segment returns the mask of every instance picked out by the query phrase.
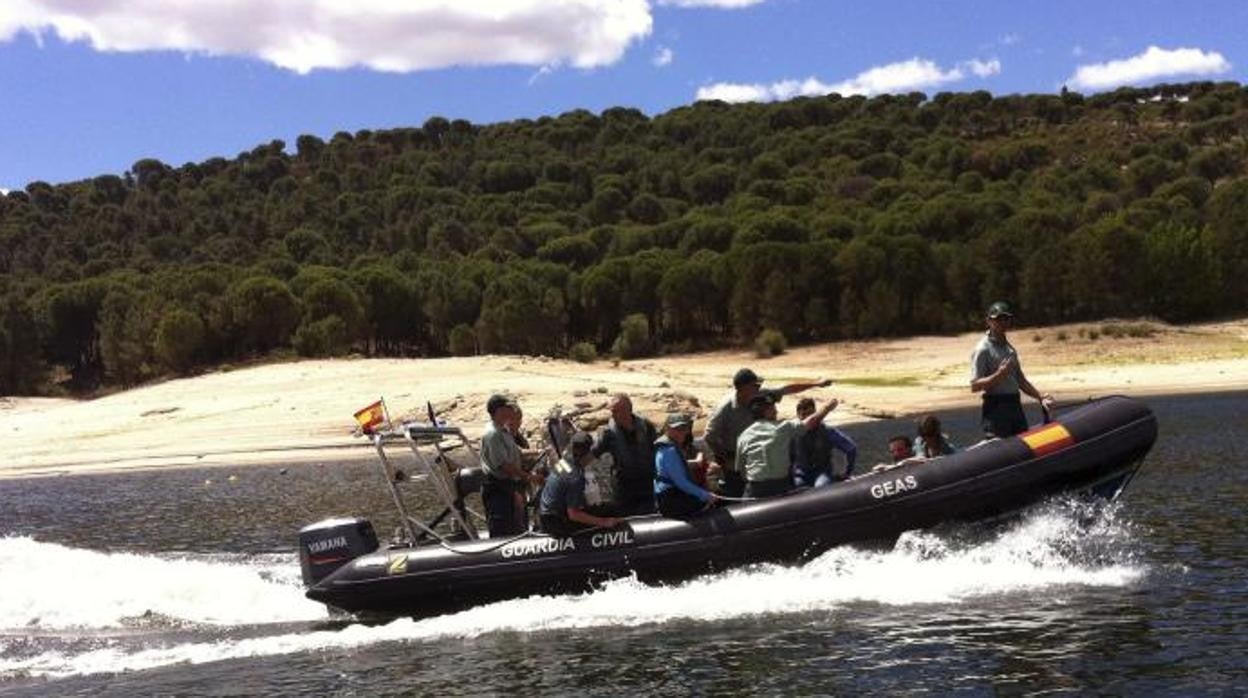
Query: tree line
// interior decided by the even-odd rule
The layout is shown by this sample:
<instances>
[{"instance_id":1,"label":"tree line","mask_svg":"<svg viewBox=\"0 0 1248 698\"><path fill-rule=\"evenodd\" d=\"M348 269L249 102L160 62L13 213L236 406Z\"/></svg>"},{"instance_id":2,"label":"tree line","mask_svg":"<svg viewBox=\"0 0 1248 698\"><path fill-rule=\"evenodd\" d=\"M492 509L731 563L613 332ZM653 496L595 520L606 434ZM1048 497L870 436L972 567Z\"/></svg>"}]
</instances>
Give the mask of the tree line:
<instances>
[{"instance_id":1,"label":"tree line","mask_svg":"<svg viewBox=\"0 0 1248 698\"><path fill-rule=\"evenodd\" d=\"M803 98L772 104L701 102L651 117L627 107L486 125L433 117L417 128L297 137L293 149L277 140L236 156L174 167L153 159L138 160L126 173L55 185L39 181L0 197L0 393L86 391L273 354L421 356L502 352L557 355L614 352L627 356L748 342L764 330L777 330L792 342L965 330L977 326L987 301L1011 299L1034 324L1143 314L1184 322L1248 309L1248 89L1234 83L1198 82L1084 96L1074 93L994 97L987 92Z\"/></svg>"}]
</instances>

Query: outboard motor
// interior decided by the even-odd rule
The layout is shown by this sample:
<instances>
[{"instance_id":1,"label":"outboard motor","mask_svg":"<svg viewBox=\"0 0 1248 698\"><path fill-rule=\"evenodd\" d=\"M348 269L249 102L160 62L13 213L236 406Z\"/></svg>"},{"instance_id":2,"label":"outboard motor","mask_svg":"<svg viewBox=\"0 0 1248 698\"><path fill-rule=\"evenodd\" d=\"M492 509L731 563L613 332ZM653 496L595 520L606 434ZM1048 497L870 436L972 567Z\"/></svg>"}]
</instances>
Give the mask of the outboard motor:
<instances>
[{"instance_id":1,"label":"outboard motor","mask_svg":"<svg viewBox=\"0 0 1248 698\"><path fill-rule=\"evenodd\" d=\"M378 539L370 521L362 518L339 518L325 520L303 527L299 533L299 548L304 586L312 586L354 558L376 551L379 547Z\"/></svg>"}]
</instances>

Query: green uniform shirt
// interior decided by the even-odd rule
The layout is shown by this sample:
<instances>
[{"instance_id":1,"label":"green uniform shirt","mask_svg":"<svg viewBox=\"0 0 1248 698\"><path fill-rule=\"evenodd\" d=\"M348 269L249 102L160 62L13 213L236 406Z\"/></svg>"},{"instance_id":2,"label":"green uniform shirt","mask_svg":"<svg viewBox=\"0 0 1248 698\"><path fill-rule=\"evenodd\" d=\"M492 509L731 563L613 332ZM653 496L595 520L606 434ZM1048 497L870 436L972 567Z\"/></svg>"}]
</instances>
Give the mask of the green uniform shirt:
<instances>
[{"instance_id":1,"label":"green uniform shirt","mask_svg":"<svg viewBox=\"0 0 1248 698\"><path fill-rule=\"evenodd\" d=\"M510 432L504 429L500 429L491 421L487 426L482 436L480 450L480 464L486 473L498 479L510 479L509 475L504 471L503 466L509 464L519 465L521 461L520 450Z\"/></svg>"},{"instance_id":2,"label":"green uniform shirt","mask_svg":"<svg viewBox=\"0 0 1248 698\"><path fill-rule=\"evenodd\" d=\"M790 443L804 428L803 422L798 420L775 421L758 420L745 429L738 438L736 446L737 470L743 473L747 481L755 482L780 479L790 477Z\"/></svg>"},{"instance_id":3,"label":"green uniform shirt","mask_svg":"<svg viewBox=\"0 0 1248 698\"><path fill-rule=\"evenodd\" d=\"M1007 341L993 339L990 333L986 333L976 346L971 357L971 380L977 380L992 375L1007 357L1014 357L1013 370L994 386L985 392L989 395L1019 395L1019 378L1022 374L1021 363L1013 346Z\"/></svg>"},{"instance_id":4,"label":"green uniform shirt","mask_svg":"<svg viewBox=\"0 0 1248 698\"><path fill-rule=\"evenodd\" d=\"M710 449L715 459L727 468L735 467L736 446L740 435L754 422L755 418L748 405L737 402L735 390L727 394L709 418L704 437L704 441ZM780 390L761 389L759 393L769 393L778 403L784 395Z\"/></svg>"}]
</instances>

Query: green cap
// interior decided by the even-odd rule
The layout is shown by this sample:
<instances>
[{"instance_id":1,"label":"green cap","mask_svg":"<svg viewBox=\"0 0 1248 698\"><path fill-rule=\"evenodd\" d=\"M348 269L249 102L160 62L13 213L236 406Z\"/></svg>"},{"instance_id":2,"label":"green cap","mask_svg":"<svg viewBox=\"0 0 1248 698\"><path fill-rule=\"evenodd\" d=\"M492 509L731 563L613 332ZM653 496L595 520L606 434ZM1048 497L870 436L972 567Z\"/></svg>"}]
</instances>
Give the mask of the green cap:
<instances>
[{"instance_id":1,"label":"green cap","mask_svg":"<svg viewBox=\"0 0 1248 698\"><path fill-rule=\"evenodd\" d=\"M667 416L666 421L666 426L670 428L691 427L693 423L692 417L685 413L672 413Z\"/></svg>"},{"instance_id":2,"label":"green cap","mask_svg":"<svg viewBox=\"0 0 1248 698\"><path fill-rule=\"evenodd\" d=\"M1004 301L998 301L990 305L987 311L987 318L994 319L1003 317L1008 318L1013 318L1014 314L1009 304Z\"/></svg>"}]
</instances>

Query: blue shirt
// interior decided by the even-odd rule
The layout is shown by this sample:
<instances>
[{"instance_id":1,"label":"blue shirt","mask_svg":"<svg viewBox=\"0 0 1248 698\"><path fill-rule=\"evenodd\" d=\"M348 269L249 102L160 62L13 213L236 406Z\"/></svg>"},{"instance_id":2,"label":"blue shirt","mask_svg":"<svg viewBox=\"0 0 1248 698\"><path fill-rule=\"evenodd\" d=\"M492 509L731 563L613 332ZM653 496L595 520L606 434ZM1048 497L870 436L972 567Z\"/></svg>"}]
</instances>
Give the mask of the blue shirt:
<instances>
[{"instance_id":1,"label":"blue shirt","mask_svg":"<svg viewBox=\"0 0 1248 698\"><path fill-rule=\"evenodd\" d=\"M696 484L690 479L686 462L675 444L663 437L656 442L656 452L655 456L656 474L654 484L654 493L658 495L674 487L704 502L710 501L711 497L710 493Z\"/></svg>"}]
</instances>

